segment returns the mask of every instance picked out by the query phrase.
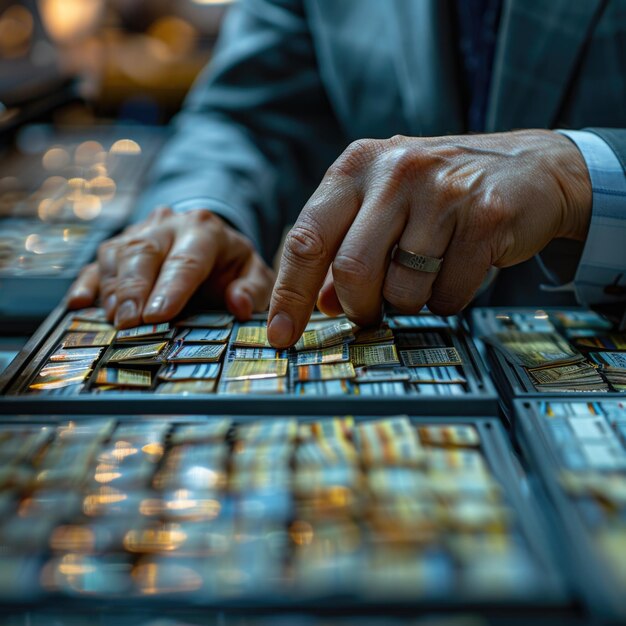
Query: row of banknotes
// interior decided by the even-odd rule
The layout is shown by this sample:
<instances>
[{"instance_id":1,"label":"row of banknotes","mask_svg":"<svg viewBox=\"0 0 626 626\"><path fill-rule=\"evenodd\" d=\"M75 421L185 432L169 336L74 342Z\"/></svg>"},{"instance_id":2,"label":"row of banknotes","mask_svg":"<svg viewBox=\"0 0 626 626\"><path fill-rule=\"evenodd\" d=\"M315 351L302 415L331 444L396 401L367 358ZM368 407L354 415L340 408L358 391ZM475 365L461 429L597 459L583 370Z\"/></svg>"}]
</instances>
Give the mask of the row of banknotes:
<instances>
[{"instance_id":1,"label":"row of banknotes","mask_svg":"<svg viewBox=\"0 0 626 626\"><path fill-rule=\"evenodd\" d=\"M11 424L0 426L0 457L4 463L0 490L5 489L0 529L0 545L14 555L38 555L42 569L31 583L52 592L91 597L129 594L152 597L174 593L198 593L206 599L261 593L336 593L338 589L374 597L414 599L423 595L459 592L497 599L502 595L518 595L540 584L541 580L504 480L487 434L468 421L414 422L404 416L358 420L346 416L317 421L304 418L254 419L238 422L234 418L216 417L194 422L134 421L102 418L45 425Z\"/></svg>"},{"instance_id":2,"label":"row of banknotes","mask_svg":"<svg viewBox=\"0 0 626 626\"><path fill-rule=\"evenodd\" d=\"M501 318L506 318L501 325L503 329L485 337L486 341L502 353L510 363L525 369L536 391L549 393L588 391L605 392L609 391L626 392L626 334L614 331L612 322L593 311L577 310L564 310L537 315L537 312L518 312Z\"/></svg>"},{"instance_id":3,"label":"row of banknotes","mask_svg":"<svg viewBox=\"0 0 626 626\"><path fill-rule=\"evenodd\" d=\"M360 329L344 318L328 318L319 314L313 315L303 335L289 350L275 350L267 341L267 325L265 315L244 323L235 323L231 315L223 312L207 312L185 317L171 323L149 324L118 331L106 321L103 310L91 308L69 314L55 347L28 386L28 393L60 394L153 391L160 394L270 394L325 395L348 394L373 395L464 395L469 388L462 355L449 320L426 313L413 316L392 316L377 328Z\"/></svg>"}]
</instances>

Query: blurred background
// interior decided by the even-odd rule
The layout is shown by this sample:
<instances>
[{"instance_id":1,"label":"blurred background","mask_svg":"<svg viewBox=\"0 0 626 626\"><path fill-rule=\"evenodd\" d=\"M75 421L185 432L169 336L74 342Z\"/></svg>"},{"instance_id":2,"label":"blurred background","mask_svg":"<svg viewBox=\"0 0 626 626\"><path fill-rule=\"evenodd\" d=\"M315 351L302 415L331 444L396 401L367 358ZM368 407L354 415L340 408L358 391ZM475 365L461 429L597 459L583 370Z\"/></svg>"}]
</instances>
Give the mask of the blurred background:
<instances>
[{"instance_id":1,"label":"blurred background","mask_svg":"<svg viewBox=\"0 0 626 626\"><path fill-rule=\"evenodd\" d=\"M83 266L93 258L100 242L114 235L132 221L136 200L144 185L144 176L168 135L167 123L179 108L195 77L210 59L222 20L230 2L211 0L0 0L0 372L31 333L61 300Z\"/></svg>"},{"instance_id":2,"label":"blurred background","mask_svg":"<svg viewBox=\"0 0 626 626\"><path fill-rule=\"evenodd\" d=\"M55 109L51 119L58 124L90 124L102 118L153 124L166 122L177 109L194 78L209 58L228 2L211 0L5 0L0 3L0 100L4 103L6 116L11 105L37 95L41 95L56 82L75 81L76 94L83 101Z\"/></svg>"}]
</instances>

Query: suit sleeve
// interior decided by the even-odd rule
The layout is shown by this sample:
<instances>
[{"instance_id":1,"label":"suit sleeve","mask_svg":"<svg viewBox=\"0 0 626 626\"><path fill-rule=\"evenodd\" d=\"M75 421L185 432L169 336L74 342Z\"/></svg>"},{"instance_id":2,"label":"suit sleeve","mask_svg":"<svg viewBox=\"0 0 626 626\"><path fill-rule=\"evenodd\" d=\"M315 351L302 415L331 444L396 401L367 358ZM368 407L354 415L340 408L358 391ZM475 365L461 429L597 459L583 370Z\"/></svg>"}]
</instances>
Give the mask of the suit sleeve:
<instances>
[{"instance_id":1,"label":"suit sleeve","mask_svg":"<svg viewBox=\"0 0 626 626\"><path fill-rule=\"evenodd\" d=\"M608 129L586 129L582 131L559 131L565 134L578 146L588 167L592 185L592 215L588 234L574 278L574 288L579 303L587 305L607 304L626 301L626 130Z\"/></svg>"},{"instance_id":2,"label":"suit sleeve","mask_svg":"<svg viewBox=\"0 0 626 626\"><path fill-rule=\"evenodd\" d=\"M267 258L275 251L285 226L291 223L346 142L327 99L318 71L313 45L302 3L297 0L241 0L230 9L224 24L213 61L199 78L175 122L175 134L152 169L148 189L141 199L136 218L141 219L158 205L171 205L177 210L208 208L219 214L254 241Z\"/></svg>"}]
</instances>

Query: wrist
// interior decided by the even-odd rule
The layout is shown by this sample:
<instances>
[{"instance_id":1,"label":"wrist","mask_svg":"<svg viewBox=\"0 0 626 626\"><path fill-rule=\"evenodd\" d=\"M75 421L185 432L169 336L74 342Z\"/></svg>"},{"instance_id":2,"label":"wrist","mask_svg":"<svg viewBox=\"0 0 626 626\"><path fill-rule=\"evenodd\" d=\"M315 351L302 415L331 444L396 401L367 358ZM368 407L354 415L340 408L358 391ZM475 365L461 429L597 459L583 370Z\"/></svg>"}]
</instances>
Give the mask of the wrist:
<instances>
[{"instance_id":1,"label":"wrist","mask_svg":"<svg viewBox=\"0 0 626 626\"><path fill-rule=\"evenodd\" d=\"M552 131L548 131L553 135L557 158L553 162L554 175L563 197L563 207L560 227L556 237L566 238L581 241L586 239L591 218L592 204L592 185L589 172L584 157L575 143L566 136Z\"/></svg>"}]
</instances>

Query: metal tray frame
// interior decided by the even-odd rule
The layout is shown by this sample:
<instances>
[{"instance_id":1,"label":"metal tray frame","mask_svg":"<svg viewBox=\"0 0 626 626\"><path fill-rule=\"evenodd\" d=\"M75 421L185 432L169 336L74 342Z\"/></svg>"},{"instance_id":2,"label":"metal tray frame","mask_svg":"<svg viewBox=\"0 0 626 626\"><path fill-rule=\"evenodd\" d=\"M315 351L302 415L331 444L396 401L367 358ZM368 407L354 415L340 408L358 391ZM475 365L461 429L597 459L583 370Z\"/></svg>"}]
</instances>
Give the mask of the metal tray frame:
<instances>
[{"instance_id":1,"label":"metal tray frame","mask_svg":"<svg viewBox=\"0 0 626 626\"><path fill-rule=\"evenodd\" d=\"M520 615L539 623L578 623L583 616L582 607L575 600L566 579L562 577L561 556L550 542L545 520L532 491L521 487L511 445L500 421L492 417L448 417L443 421L448 424L468 424L478 429L483 453L494 474L504 487L507 501L515 510L519 529L543 575L541 594L526 598L517 597L494 600L478 600L458 594L447 598L426 598L413 601L391 599L370 601L344 594L306 599L281 596L277 597L262 596L241 599L208 601L170 596L149 599L133 597L109 597L105 600L52 595L39 595L29 598L18 598L0 603L0 614L22 609L35 610L52 610L60 608L67 614L83 611L114 610L195 610L261 614L303 612L315 614L374 614L391 611L394 615L415 615L427 612L476 612L494 617L494 623L510 624L510 618L519 619ZM202 422L215 416L203 415L113 415L108 416L121 422L164 421L171 423ZM67 415L31 416L12 416L10 422L48 425L68 420ZM411 422L417 425L442 422L439 416L410 416ZM262 415L232 415L236 424L262 419ZM92 419L95 415L76 415L71 420L81 421ZM371 416L357 415L355 421L367 421Z\"/></svg>"},{"instance_id":2,"label":"metal tray frame","mask_svg":"<svg viewBox=\"0 0 626 626\"><path fill-rule=\"evenodd\" d=\"M158 396L154 394L131 393L99 395L86 394L65 397L27 396L16 395L36 371L54 347L64 329L59 325L68 311L62 302L48 317L0 378L0 414L25 414L58 413L75 414L80 413L103 414L137 413L164 414L192 413L201 414L304 415L334 415L341 414L386 415L404 413L414 415L498 415L498 395L475 348L468 336L456 347L462 351L465 361L464 365L472 391L462 396L441 396L421 398L417 396L381 397L349 396L342 395L319 397L247 395Z\"/></svg>"},{"instance_id":3,"label":"metal tray frame","mask_svg":"<svg viewBox=\"0 0 626 626\"><path fill-rule=\"evenodd\" d=\"M540 414L538 404L545 402L585 402L584 398L566 398L558 397L539 400L514 400L514 409L517 414L516 429L518 443L544 493L548 506L544 509L551 518L550 526L554 531L553 540L562 554L565 566L571 574L571 583L577 594L584 598L593 615L597 616L603 623L624 623L626 619L626 589L620 589L594 547L589 533L578 513L556 479L557 473L562 467Z\"/></svg>"},{"instance_id":4,"label":"metal tray frame","mask_svg":"<svg viewBox=\"0 0 626 626\"><path fill-rule=\"evenodd\" d=\"M484 335L486 330L485 324L480 318L492 313L516 311L533 311L538 309L534 307L496 307L492 308L483 307L472 310L470 327L477 336L476 341L481 343L481 352L485 358L491 376L500 395L502 412L512 424L515 420L514 400L518 398L532 400L566 399L582 401L599 401L611 399L626 399L626 395L618 392L576 392L548 393L537 391L527 373L523 367L511 364L497 349L493 348L481 341L479 333ZM571 309L576 307L545 307L544 311L559 310L566 308Z\"/></svg>"}]
</instances>

